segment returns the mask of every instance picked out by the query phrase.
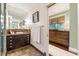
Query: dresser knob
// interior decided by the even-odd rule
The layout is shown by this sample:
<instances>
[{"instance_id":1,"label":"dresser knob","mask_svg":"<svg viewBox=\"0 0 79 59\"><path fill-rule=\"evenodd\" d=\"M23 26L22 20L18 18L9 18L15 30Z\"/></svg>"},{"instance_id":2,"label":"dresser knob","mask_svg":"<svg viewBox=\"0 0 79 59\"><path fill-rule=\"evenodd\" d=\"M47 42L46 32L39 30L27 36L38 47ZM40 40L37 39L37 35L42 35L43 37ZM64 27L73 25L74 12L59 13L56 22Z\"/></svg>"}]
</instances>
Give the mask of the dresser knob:
<instances>
[{"instance_id":1,"label":"dresser knob","mask_svg":"<svg viewBox=\"0 0 79 59\"><path fill-rule=\"evenodd\" d=\"M29 38L28 36L27 38Z\"/></svg>"},{"instance_id":2,"label":"dresser knob","mask_svg":"<svg viewBox=\"0 0 79 59\"><path fill-rule=\"evenodd\" d=\"M11 42L10 44L12 44Z\"/></svg>"},{"instance_id":3,"label":"dresser knob","mask_svg":"<svg viewBox=\"0 0 79 59\"><path fill-rule=\"evenodd\" d=\"M10 38L12 38L11 36Z\"/></svg>"},{"instance_id":4,"label":"dresser knob","mask_svg":"<svg viewBox=\"0 0 79 59\"><path fill-rule=\"evenodd\" d=\"M11 39L10 41L12 41Z\"/></svg>"},{"instance_id":5,"label":"dresser knob","mask_svg":"<svg viewBox=\"0 0 79 59\"><path fill-rule=\"evenodd\" d=\"M9 47L12 48L12 46Z\"/></svg>"},{"instance_id":6,"label":"dresser knob","mask_svg":"<svg viewBox=\"0 0 79 59\"><path fill-rule=\"evenodd\" d=\"M29 39L29 37L26 38Z\"/></svg>"},{"instance_id":7,"label":"dresser knob","mask_svg":"<svg viewBox=\"0 0 79 59\"><path fill-rule=\"evenodd\" d=\"M27 36L29 36L28 34Z\"/></svg>"}]
</instances>

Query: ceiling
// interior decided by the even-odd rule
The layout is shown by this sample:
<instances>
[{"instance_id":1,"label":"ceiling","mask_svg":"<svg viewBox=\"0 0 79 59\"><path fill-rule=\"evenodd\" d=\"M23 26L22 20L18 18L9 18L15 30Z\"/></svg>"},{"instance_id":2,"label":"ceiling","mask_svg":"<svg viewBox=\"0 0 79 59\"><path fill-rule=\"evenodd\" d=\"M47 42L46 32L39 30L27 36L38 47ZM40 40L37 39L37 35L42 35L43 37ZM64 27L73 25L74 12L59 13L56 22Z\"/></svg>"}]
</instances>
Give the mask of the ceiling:
<instances>
[{"instance_id":1,"label":"ceiling","mask_svg":"<svg viewBox=\"0 0 79 59\"><path fill-rule=\"evenodd\" d=\"M25 10L26 8L21 4L17 4L13 3L15 4L7 4L7 6L8 14L18 19L25 19L28 14L29 13ZM24 9L23 10L23 8L24 8Z\"/></svg>"},{"instance_id":2,"label":"ceiling","mask_svg":"<svg viewBox=\"0 0 79 59\"><path fill-rule=\"evenodd\" d=\"M7 3L7 8L9 15L13 16L18 19L23 19L27 18L30 11L34 6L42 4L47 5L49 4L47 3Z\"/></svg>"}]
</instances>

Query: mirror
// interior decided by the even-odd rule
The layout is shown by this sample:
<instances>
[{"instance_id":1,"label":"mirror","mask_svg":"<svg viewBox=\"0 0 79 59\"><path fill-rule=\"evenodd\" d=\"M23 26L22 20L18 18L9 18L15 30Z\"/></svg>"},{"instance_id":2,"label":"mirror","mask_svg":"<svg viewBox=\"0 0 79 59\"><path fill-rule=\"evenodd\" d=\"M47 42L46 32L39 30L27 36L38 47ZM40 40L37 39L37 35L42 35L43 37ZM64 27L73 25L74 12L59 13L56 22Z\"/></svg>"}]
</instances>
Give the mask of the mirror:
<instances>
[{"instance_id":1,"label":"mirror","mask_svg":"<svg viewBox=\"0 0 79 59\"><path fill-rule=\"evenodd\" d=\"M23 9L22 8L20 5L22 4L11 4L13 3L9 4L11 3L7 4L7 29L28 29L30 25L28 24L31 24L32 21L28 18L28 13Z\"/></svg>"}]
</instances>

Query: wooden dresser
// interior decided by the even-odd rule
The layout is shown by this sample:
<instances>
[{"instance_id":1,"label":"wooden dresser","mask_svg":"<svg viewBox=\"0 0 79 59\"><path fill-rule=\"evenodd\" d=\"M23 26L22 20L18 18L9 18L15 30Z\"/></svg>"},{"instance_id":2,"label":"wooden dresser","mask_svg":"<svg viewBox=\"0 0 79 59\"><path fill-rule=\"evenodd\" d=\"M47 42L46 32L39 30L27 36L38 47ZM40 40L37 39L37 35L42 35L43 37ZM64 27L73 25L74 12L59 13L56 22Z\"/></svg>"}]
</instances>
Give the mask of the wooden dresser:
<instances>
[{"instance_id":1,"label":"wooden dresser","mask_svg":"<svg viewBox=\"0 0 79 59\"><path fill-rule=\"evenodd\" d=\"M69 31L65 31L53 30L49 30L49 41L62 45L66 47L69 47Z\"/></svg>"},{"instance_id":2,"label":"wooden dresser","mask_svg":"<svg viewBox=\"0 0 79 59\"><path fill-rule=\"evenodd\" d=\"M7 45L6 43L7 47L7 51L8 51L18 48L25 46L29 44L30 44L30 34L15 34L11 35L7 35Z\"/></svg>"}]
</instances>

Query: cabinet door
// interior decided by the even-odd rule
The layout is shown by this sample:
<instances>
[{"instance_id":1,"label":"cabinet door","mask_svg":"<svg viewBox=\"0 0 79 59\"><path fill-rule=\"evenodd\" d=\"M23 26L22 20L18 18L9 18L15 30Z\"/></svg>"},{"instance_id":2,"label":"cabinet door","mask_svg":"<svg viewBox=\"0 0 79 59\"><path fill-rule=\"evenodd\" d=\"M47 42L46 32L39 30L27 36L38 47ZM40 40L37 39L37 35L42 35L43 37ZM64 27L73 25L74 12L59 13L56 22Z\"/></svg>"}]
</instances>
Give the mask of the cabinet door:
<instances>
[{"instance_id":1,"label":"cabinet door","mask_svg":"<svg viewBox=\"0 0 79 59\"><path fill-rule=\"evenodd\" d=\"M51 30L49 32L49 41L54 42L56 41L56 35L55 31Z\"/></svg>"},{"instance_id":2,"label":"cabinet door","mask_svg":"<svg viewBox=\"0 0 79 59\"><path fill-rule=\"evenodd\" d=\"M24 40L21 38L22 37L17 35L14 40L16 40L13 42L15 42L14 46L15 44L15 48L17 48L22 47L20 46L24 43L20 43Z\"/></svg>"},{"instance_id":3,"label":"cabinet door","mask_svg":"<svg viewBox=\"0 0 79 59\"><path fill-rule=\"evenodd\" d=\"M30 35L28 33L26 39L25 37L25 42L28 44L30 44Z\"/></svg>"},{"instance_id":4,"label":"cabinet door","mask_svg":"<svg viewBox=\"0 0 79 59\"><path fill-rule=\"evenodd\" d=\"M60 23L64 23L65 21L65 16L61 16L57 18L57 22Z\"/></svg>"},{"instance_id":5,"label":"cabinet door","mask_svg":"<svg viewBox=\"0 0 79 59\"><path fill-rule=\"evenodd\" d=\"M51 20L52 23L57 23L57 18L54 18L52 19Z\"/></svg>"},{"instance_id":6,"label":"cabinet door","mask_svg":"<svg viewBox=\"0 0 79 59\"><path fill-rule=\"evenodd\" d=\"M68 47L69 43L69 37L68 32L64 31L58 31L57 34L57 38L56 42L67 47Z\"/></svg>"},{"instance_id":7,"label":"cabinet door","mask_svg":"<svg viewBox=\"0 0 79 59\"><path fill-rule=\"evenodd\" d=\"M15 50L18 46L18 44L19 40L18 37L14 37L14 41L15 45L14 43Z\"/></svg>"},{"instance_id":8,"label":"cabinet door","mask_svg":"<svg viewBox=\"0 0 79 59\"><path fill-rule=\"evenodd\" d=\"M49 23L51 24L52 23L52 19L49 19Z\"/></svg>"}]
</instances>

